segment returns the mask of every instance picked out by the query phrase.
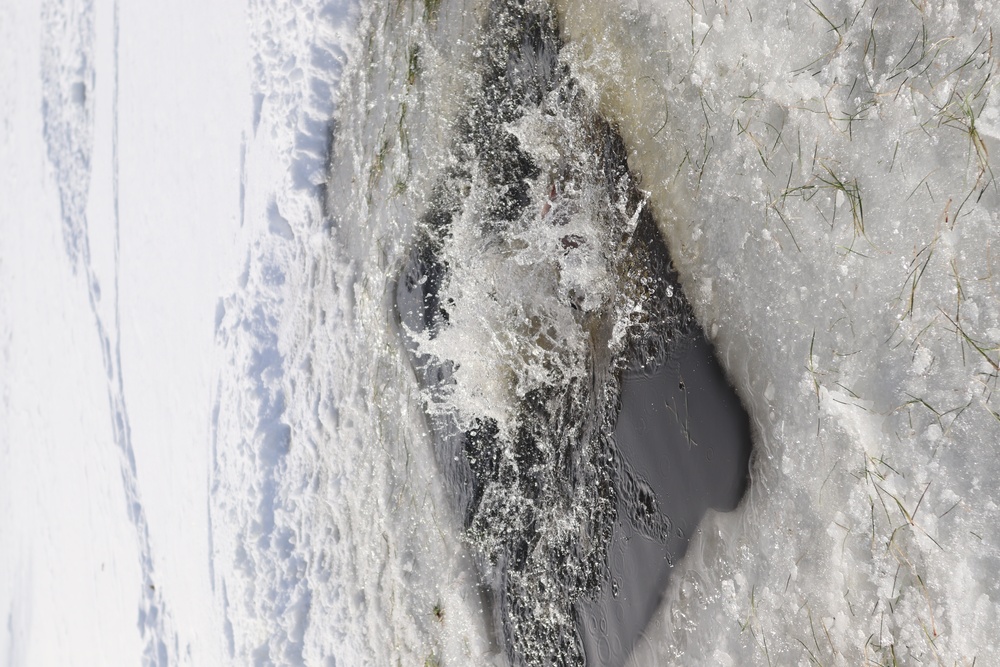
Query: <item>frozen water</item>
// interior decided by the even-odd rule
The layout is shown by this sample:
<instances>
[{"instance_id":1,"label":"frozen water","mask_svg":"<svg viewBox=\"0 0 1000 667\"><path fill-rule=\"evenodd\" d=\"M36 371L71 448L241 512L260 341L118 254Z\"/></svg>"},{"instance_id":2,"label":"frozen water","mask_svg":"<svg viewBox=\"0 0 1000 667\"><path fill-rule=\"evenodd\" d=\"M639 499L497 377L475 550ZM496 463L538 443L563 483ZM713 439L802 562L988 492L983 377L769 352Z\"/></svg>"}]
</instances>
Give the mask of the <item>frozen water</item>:
<instances>
[{"instance_id":1,"label":"frozen water","mask_svg":"<svg viewBox=\"0 0 1000 667\"><path fill-rule=\"evenodd\" d=\"M998 191L994 176L996 138L978 124L994 116L996 59L991 45L997 11L991 3L883 4L841 2L777 4L627 4L609 13L606 3L558 2L569 41L579 49L578 76L590 78L607 112L617 119L679 267L681 278L754 418L758 451L749 499L741 515L709 520L636 660L684 664L729 658L734 664L988 662L997 660L997 598L988 571L998 551L996 513L997 361L995 315L995 257Z\"/></svg>"},{"instance_id":2,"label":"frozen water","mask_svg":"<svg viewBox=\"0 0 1000 667\"><path fill-rule=\"evenodd\" d=\"M455 500L396 310L397 286L425 229L422 220L458 182L464 213L438 254L449 263L452 331L418 343L425 354L458 359L455 384L430 411L464 428L485 415L513 439L526 396L560 374L591 387L586 316L609 325L619 263L605 229L631 222L635 201L619 209L600 183L601 153L576 149L603 132L590 120L612 127L671 253L678 281L749 413L755 448L747 497L734 512L707 511L660 594L637 617L653 614L627 661L632 665L1000 664L1000 533L998 236L1000 127L995 38L1000 7L996 0L885 3L857 1L524 0L525 9L549 17L562 45L556 66L550 51L525 48L510 80L574 80L573 94L513 118L497 98L464 127L489 54L483 28L504 23L485 0L289 0L138 5L102 0L0 4L0 82L0 172L0 509L0 659L12 663L157 664L504 665L510 643L493 621L496 603ZM489 201L506 174L463 169L463 137L490 121L506 130L539 172L515 172L510 197ZM582 632L586 655L624 657L598 622ZM559 628L566 601L550 591L528 615ZM489 294L493 287L530 296L527 324L509 327L519 310ZM553 529L582 536L595 514L577 509ZM494 337L506 371L475 363ZM491 216L511 223L479 239L470 232ZM629 329L599 331L624 349ZM576 500L601 499L581 477ZM522 213L554 224L519 227ZM516 270L497 271L501 259L517 255Z\"/></svg>"}]
</instances>

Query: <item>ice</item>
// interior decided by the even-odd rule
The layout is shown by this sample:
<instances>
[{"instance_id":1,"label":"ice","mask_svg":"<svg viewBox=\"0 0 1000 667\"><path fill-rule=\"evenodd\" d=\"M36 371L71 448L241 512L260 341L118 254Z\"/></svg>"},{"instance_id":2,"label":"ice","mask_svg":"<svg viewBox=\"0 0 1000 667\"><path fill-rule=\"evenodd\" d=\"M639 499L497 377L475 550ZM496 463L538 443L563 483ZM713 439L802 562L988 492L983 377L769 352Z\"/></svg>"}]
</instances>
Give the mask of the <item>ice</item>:
<instances>
[{"instance_id":1,"label":"ice","mask_svg":"<svg viewBox=\"0 0 1000 667\"><path fill-rule=\"evenodd\" d=\"M648 637L659 664L691 664L721 651L740 664L883 661L990 662L1000 650L977 591L954 582L953 568L958 562L990 581L982 563L997 553L995 516L987 500L996 492L997 360L989 305L996 297L994 272L998 192L991 165L996 141L973 126L995 106L993 54L989 35L997 8L950 3L934 6L814 3L689 6L686 2L624 7L610 14L605 3L559 2L566 27L581 55L576 71L589 75L631 147L630 164L641 173L701 320L714 332L715 342L756 422L758 453L749 497L741 515L704 523L701 538L712 558L689 558L684 567L703 584L690 591L681 580ZM640 91L651 88L667 91L669 120ZM720 584L739 571L747 582L720 596Z\"/></svg>"},{"instance_id":2,"label":"ice","mask_svg":"<svg viewBox=\"0 0 1000 667\"><path fill-rule=\"evenodd\" d=\"M449 171L481 51L486 0L296 0L138 5L107 0L40 1L0 5L0 151L0 599L0 661L9 664L324 664L503 665L506 660L461 516L454 511L395 310L395 286L438 185ZM755 449L749 493L736 512L707 514L630 658L633 665L1000 664L1000 458L998 259L1000 118L994 38L1000 10L997 0L881 3L841 0L688 3L681 0L554 0L569 73L622 139L677 266L684 290L751 416ZM502 251L458 235L448 252L469 259L451 296L464 302L464 326L432 351L460 358L468 383L443 406L507 423L530 388L549 381L559 351L587 349L571 315L546 309L575 293L593 311L611 278L596 242L586 194L536 176L520 185L541 216L564 222L511 239L519 271L499 287L541 283L534 313L560 323L553 331L510 325L525 313L486 304ZM567 117L525 114L508 128L546 169L557 169ZM495 338L506 353L503 374L478 355ZM546 361L530 359L524 333L552 348ZM543 264L545 255L571 249L561 265ZM570 513L550 525L572 535ZM561 613L538 602L539 615Z\"/></svg>"}]
</instances>

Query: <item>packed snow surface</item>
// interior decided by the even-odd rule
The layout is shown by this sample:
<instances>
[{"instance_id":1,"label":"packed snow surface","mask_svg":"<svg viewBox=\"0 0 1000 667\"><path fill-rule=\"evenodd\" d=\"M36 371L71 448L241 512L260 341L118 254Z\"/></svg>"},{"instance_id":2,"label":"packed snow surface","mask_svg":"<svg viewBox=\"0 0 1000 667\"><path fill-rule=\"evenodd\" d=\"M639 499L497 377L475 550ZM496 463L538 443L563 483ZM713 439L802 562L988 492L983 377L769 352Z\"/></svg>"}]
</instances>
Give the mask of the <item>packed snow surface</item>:
<instances>
[{"instance_id":1,"label":"packed snow surface","mask_svg":"<svg viewBox=\"0 0 1000 667\"><path fill-rule=\"evenodd\" d=\"M425 393L407 357L395 309L394 288L455 148L480 73L487 0L294 0L138 5L107 0L40 0L0 4L0 171L0 659L9 664L130 664L505 665L508 661L470 541L435 458ZM693 307L752 418L755 444L751 487L737 511L705 517L629 665L1000 664L1000 272L1000 94L996 89L1000 2L580 0L525 0L525 7L557 22L569 71L591 106L620 134ZM557 153L563 119L528 114L508 129L539 161ZM470 318L450 347L470 367L487 363L500 332ZM470 398L509 427L509 374L482 372ZM568 270L564 284L597 295L610 280L596 254ZM489 302L488 282L506 279L488 266L462 294ZM557 200L544 188L527 189L544 216ZM524 303L541 313L553 304L545 293L523 293Z\"/></svg>"}]
</instances>

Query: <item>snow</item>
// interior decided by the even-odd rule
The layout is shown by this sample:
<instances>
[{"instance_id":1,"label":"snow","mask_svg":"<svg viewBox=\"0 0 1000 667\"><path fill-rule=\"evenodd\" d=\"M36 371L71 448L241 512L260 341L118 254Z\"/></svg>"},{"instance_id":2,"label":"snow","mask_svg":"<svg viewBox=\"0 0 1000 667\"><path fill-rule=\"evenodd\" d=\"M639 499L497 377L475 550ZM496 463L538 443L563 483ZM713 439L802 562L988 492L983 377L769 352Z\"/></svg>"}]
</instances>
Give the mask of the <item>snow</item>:
<instances>
[{"instance_id":1,"label":"snow","mask_svg":"<svg viewBox=\"0 0 1000 667\"><path fill-rule=\"evenodd\" d=\"M469 0L397 3L322 0L136 4L105 0L36 0L0 4L0 477L0 662L7 664L503 664L471 563L434 459L419 392L392 317L391 286L443 162L467 86L483 4ZM847 0L713 3L557 0L574 75L617 125L671 247L688 296L752 416L756 449L750 493L738 511L706 518L631 664L1000 664L1000 458L998 259L1000 116L993 37L1000 12L997 1L880 4Z\"/></svg>"},{"instance_id":2,"label":"snow","mask_svg":"<svg viewBox=\"0 0 1000 667\"><path fill-rule=\"evenodd\" d=\"M239 145L241 121L249 118L243 8L238 2L206 9L193 2L139 10L111 2L9 3L4 7L3 207L0 258L4 278L0 309L3 332L2 498L4 506L0 601L5 614L0 653L10 664L136 664L208 664L222 661L221 627L212 593L208 495L211 390L216 372L213 311L219 294L231 283L237 265L231 249L239 239Z\"/></svg>"}]
</instances>

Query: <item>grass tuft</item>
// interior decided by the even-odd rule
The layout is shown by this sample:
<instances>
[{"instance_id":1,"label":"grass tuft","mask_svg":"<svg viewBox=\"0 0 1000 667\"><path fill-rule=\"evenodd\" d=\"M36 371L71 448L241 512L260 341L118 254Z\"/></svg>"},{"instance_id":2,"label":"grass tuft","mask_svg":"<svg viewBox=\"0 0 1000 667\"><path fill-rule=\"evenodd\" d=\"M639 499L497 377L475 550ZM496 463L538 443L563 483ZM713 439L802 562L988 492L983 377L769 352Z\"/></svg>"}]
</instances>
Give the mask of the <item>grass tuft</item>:
<instances>
[{"instance_id":1,"label":"grass tuft","mask_svg":"<svg viewBox=\"0 0 1000 667\"><path fill-rule=\"evenodd\" d=\"M423 0L425 12L424 13L424 20L431 20L437 17L439 8L442 0Z\"/></svg>"}]
</instances>

